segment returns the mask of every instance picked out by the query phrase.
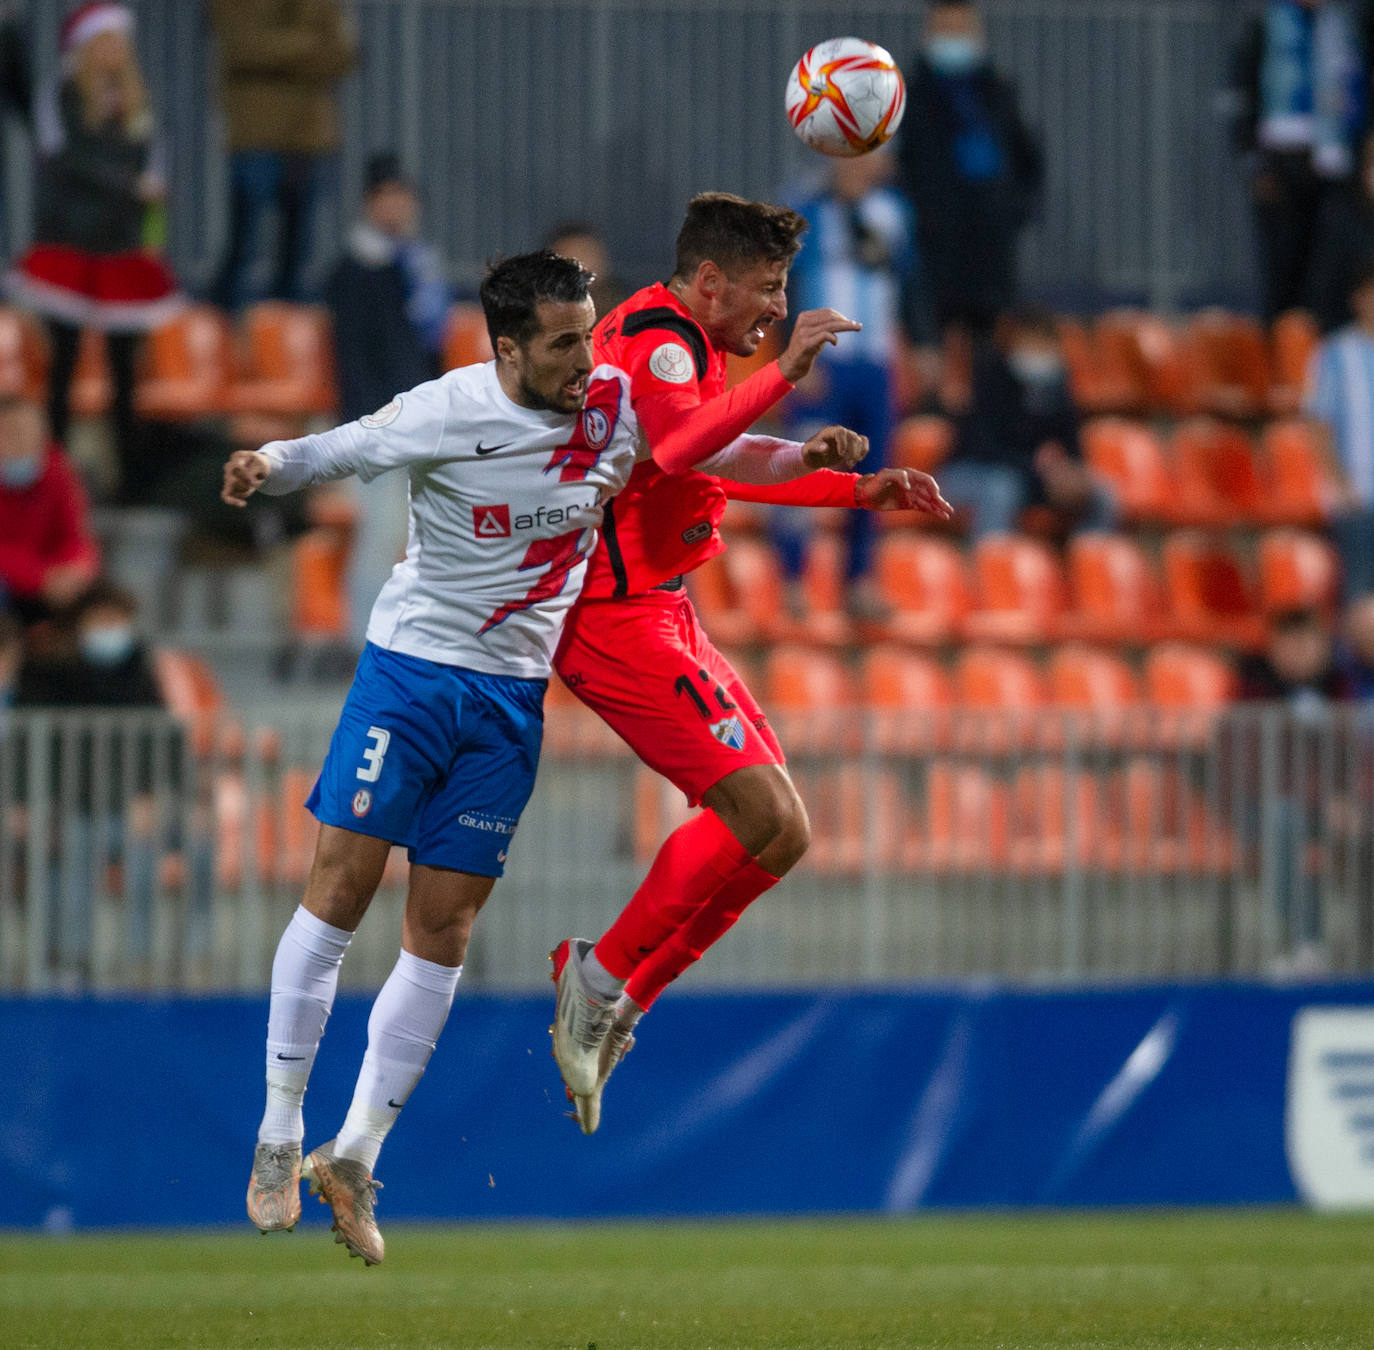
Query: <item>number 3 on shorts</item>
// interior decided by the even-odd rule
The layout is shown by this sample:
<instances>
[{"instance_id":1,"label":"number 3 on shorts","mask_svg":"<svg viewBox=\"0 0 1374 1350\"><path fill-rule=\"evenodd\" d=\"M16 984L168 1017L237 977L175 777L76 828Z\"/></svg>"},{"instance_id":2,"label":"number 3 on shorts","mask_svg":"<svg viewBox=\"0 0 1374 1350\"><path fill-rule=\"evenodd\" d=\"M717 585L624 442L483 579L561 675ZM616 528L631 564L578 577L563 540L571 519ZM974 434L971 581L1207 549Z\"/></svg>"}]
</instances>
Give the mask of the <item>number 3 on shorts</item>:
<instances>
[{"instance_id":1,"label":"number 3 on shorts","mask_svg":"<svg viewBox=\"0 0 1374 1350\"><path fill-rule=\"evenodd\" d=\"M368 728L367 737L376 743L369 746L363 752L365 764L357 769L356 774L357 778L365 782L376 782L380 776L383 767L383 763L390 741L390 732L384 728L373 726Z\"/></svg>"}]
</instances>

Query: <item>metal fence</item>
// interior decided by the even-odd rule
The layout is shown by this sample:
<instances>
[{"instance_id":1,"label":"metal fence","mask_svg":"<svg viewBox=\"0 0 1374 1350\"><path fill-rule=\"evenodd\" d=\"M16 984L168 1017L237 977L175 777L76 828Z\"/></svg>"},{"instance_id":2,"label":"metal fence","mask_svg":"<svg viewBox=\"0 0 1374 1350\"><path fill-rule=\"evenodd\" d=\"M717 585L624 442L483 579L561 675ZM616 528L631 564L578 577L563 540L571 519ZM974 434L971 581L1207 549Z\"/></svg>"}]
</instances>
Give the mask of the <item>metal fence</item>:
<instances>
[{"instance_id":1,"label":"metal fence","mask_svg":"<svg viewBox=\"0 0 1374 1350\"><path fill-rule=\"evenodd\" d=\"M813 714L778 725L813 821L814 845L800 869L756 905L692 978L699 985L885 984L975 976L1065 982L1374 969L1374 713L1248 708L1213 716L1148 708L1089 717L1067 711ZM14 715L0 752L0 989L263 989L279 932L302 894L316 827L301 806L327 744L335 713L325 708L249 729L230 722L186 726L159 715ZM465 988L534 988L547 974L546 952L564 935L600 933L631 893L664 835L686 814L679 795L636 762L608 730L579 707L552 706L540 783L512 850L510 869L478 923ZM343 971L346 984L377 986L394 962L406 874L398 850Z\"/></svg>"},{"instance_id":2,"label":"metal fence","mask_svg":"<svg viewBox=\"0 0 1374 1350\"><path fill-rule=\"evenodd\" d=\"M398 148L424 184L431 228L461 279L474 280L488 257L533 246L556 221L577 216L603 225L623 276L635 285L662 275L686 197L708 187L771 197L818 168L782 117L782 80L802 50L822 38L853 32L881 42L905 63L917 46L923 7L908 0L799 4L785 0L353 0L365 62L342 90L346 132L336 192L321 222L319 261L330 258L356 205L364 161L377 148ZM985 0L995 58L1018 81L1029 118L1045 142L1049 178L1043 215L1026 240L1027 283L1063 304L1110 294L1136 296L1163 310L1201 297L1244 298L1251 291L1250 232L1240 182L1216 110L1229 44L1247 7L1228 0ZM173 259L191 282L207 278L221 249L227 210L212 48L201 4L188 0L136 0L145 64L170 145ZM40 0L31 7L40 69L51 71L64 0ZM9 202L16 238L25 237L29 215L28 175L19 172ZM23 164L22 146L12 137L10 158Z\"/></svg>"}]
</instances>

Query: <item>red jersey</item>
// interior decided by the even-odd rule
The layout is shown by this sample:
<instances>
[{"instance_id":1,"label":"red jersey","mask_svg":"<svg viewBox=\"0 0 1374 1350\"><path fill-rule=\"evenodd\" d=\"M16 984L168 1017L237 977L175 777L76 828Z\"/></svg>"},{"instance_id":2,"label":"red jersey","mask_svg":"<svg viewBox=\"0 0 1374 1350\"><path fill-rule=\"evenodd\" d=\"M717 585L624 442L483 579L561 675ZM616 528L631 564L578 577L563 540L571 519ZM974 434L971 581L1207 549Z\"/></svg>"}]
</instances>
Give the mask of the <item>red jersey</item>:
<instances>
[{"instance_id":1,"label":"red jersey","mask_svg":"<svg viewBox=\"0 0 1374 1350\"><path fill-rule=\"evenodd\" d=\"M85 493L64 454L55 445L48 448L42 472L32 484L21 489L0 485L0 591L7 590L19 599L34 599L40 595L47 570L56 565L97 560L99 551L89 528Z\"/></svg>"}]
</instances>

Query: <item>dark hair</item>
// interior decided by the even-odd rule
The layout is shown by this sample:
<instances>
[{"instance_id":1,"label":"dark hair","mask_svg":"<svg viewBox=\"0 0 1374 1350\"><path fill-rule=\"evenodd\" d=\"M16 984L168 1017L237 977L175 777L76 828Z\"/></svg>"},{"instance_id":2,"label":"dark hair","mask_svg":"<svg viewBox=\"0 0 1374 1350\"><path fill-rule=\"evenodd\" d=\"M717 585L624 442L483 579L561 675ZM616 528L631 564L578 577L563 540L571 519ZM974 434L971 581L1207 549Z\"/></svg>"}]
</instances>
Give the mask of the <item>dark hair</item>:
<instances>
[{"instance_id":1,"label":"dark hair","mask_svg":"<svg viewBox=\"0 0 1374 1350\"><path fill-rule=\"evenodd\" d=\"M712 192L695 195L688 204L686 216L676 240L675 277L689 281L703 261L712 261L728 275L758 263L790 262L801 247L800 238L808 223L802 216L787 207L744 199L729 193Z\"/></svg>"},{"instance_id":2,"label":"dark hair","mask_svg":"<svg viewBox=\"0 0 1374 1350\"><path fill-rule=\"evenodd\" d=\"M1276 635L1304 631L1313 627L1319 627L1325 631L1326 625L1319 610L1307 607L1290 607L1275 612L1271 617L1271 629Z\"/></svg>"},{"instance_id":3,"label":"dark hair","mask_svg":"<svg viewBox=\"0 0 1374 1350\"><path fill-rule=\"evenodd\" d=\"M107 579L102 578L96 580L79 598L73 605L70 612L71 623L78 624L93 610L100 608L115 608L132 618L138 613L138 601L131 591Z\"/></svg>"},{"instance_id":4,"label":"dark hair","mask_svg":"<svg viewBox=\"0 0 1374 1350\"><path fill-rule=\"evenodd\" d=\"M480 288L480 297L493 350L499 336L507 336L523 347L537 332L539 327L537 308L538 302L579 303L586 299L594 275L574 260L545 249L504 259L490 266Z\"/></svg>"},{"instance_id":5,"label":"dark hair","mask_svg":"<svg viewBox=\"0 0 1374 1350\"><path fill-rule=\"evenodd\" d=\"M384 150L373 154L368 160L364 168L363 188L364 194L368 196L386 187L398 186L414 192L414 184L404 170L399 156L394 151Z\"/></svg>"},{"instance_id":6,"label":"dark hair","mask_svg":"<svg viewBox=\"0 0 1374 1350\"><path fill-rule=\"evenodd\" d=\"M1374 284L1374 257L1364 257L1351 276L1347 294L1353 296L1360 291Z\"/></svg>"}]
</instances>

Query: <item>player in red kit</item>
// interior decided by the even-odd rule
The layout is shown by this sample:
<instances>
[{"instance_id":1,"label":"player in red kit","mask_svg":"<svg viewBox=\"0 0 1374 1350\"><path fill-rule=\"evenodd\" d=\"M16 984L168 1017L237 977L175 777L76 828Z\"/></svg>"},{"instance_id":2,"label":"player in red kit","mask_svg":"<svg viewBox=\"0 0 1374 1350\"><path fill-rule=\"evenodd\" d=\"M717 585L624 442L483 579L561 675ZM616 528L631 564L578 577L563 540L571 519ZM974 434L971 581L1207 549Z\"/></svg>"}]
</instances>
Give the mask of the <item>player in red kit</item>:
<instances>
[{"instance_id":1,"label":"player in red kit","mask_svg":"<svg viewBox=\"0 0 1374 1350\"><path fill-rule=\"evenodd\" d=\"M704 808L665 841L640 888L599 942L568 938L553 953L557 997L553 1051L584 1132L597 1129L604 1082L632 1040L633 1026L659 993L730 928L745 908L796 864L810 843L809 821L771 726L742 681L703 632L683 588L683 575L725 548L719 530L728 489L715 474L728 472L730 498L800 505L924 510L941 517L951 514L931 477L906 469L861 476L816 466L856 464L868 450L866 440L843 428L828 428L803 445L745 433L806 374L823 346L859 325L830 309L801 313L783 354L727 393L726 355L752 355L769 326L786 318L785 284L806 221L786 208L712 192L693 198L677 240L675 272L668 282L644 288L605 316L595 330L596 357L629 373L632 403L653 457L638 463L627 486L605 509L602 538L588 567L582 598L569 617L554 666L565 683L633 748L640 758Z\"/></svg>"}]
</instances>

